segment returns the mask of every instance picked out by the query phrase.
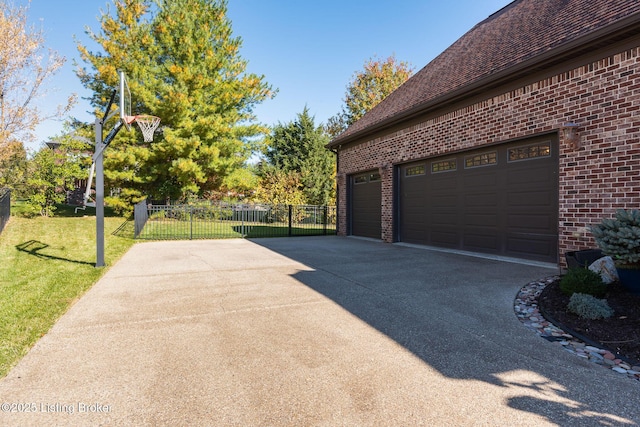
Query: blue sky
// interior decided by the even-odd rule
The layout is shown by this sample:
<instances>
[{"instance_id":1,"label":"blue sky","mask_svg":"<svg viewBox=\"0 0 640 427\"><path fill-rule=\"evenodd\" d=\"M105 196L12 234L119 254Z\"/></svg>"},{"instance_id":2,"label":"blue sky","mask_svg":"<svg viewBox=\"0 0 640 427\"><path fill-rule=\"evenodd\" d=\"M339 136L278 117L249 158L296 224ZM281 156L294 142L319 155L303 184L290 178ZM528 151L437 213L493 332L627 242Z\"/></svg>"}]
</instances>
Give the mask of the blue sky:
<instances>
[{"instance_id":1,"label":"blue sky","mask_svg":"<svg viewBox=\"0 0 640 427\"><path fill-rule=\"evenodd\" d=\"M265 76L265 80L279 91L276 97L257 106L254 111L259 121L268 125L292 121L306 105L319 124L340 111L347 85L355 72L362 69L365 61L373 57L385 58L393 54L400 60L409 62L417 71L475 25L508 4L512 0L326 0L320 1L298 0L228 0L228 13L235 36L240 36L243 41L241 56L248 61L248 71ZM98 16L112 0L30 0L29 20L44 31L47 46L67 58L67 64L48 82L49 94L40 101L40 108L53 111L56 105L75 92L81 99L70 115L87 122L93 122L88 103L81 98L89 95L75 76L73 61L79 61L74 37L96 50L85 35L85 26L99 32ZM49 120L37 128L38 143L28 146L36 149L42 142L62 131L62 122ZM17 5L27 5L29 0L14 0Z\"/></svg>"}]
</instances>

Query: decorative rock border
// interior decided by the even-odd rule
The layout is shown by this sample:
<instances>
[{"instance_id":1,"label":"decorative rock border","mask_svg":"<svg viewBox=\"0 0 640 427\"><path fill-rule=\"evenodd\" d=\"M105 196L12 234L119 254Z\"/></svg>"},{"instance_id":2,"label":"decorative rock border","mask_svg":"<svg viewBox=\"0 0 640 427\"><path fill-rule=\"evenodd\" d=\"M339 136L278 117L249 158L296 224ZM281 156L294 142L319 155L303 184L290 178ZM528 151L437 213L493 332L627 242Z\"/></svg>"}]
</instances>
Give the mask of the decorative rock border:
<instances>
[{"instance_id":1,"label":"decorative rock border","mask_svg":"<svg viewBox=\"0 0 640 427\"><path fill-rule=\"evenodd\" d=\"M535 331L543 338L562 347L577 356L608 368L614 371L640 381L640 366L632 366L628 363L618 358L611 352L586 343L573 335L564 331L547 320L543 316L539 311L537 299L546 286L559 279L558 275L531 282L521 288L514 302L514 310L517 317L526 327Z\"/></svg>"}]
</instances>

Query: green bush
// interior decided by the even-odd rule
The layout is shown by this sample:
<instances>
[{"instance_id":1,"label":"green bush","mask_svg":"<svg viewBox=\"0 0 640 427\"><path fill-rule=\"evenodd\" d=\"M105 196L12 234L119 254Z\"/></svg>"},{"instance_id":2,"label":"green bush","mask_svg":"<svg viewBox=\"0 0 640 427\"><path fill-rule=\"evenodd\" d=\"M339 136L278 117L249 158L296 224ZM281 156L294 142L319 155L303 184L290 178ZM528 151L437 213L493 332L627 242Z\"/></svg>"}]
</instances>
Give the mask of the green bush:
<instances>
[{"instance_id":1,"label":"green bush","mask_svg":"<svg viewBox=\"0 0 640 427\"><path fill-rule=\"evenodd\" d=\"M602 296L606 293L607 287L599 274L584 268L572 268L562 278L559 285L560 288L563 293L570 296L576 293L588 294L597 297Z\"/></svg>"},{"instance_id":2,"label":"green bush","mask_svg":"<svg viewBox=\"0 0 640 427\"><path fill-rule=\"evenodd\" d=\"M611 317L614 313L614 311L608 304L606 300L596 298L591 295L579 293L574 293L571 297L567 309L580 317L586 319L594 320Z\"/></svg>"},{"instance_id":3,"label":"green bush","mask_svg":"<svg viewBox=\"0 0 640 427\"><path fill-rule=\"evenodd\" d=\"M167 217L166 212L165 210L154 211L149 217L149 220L163 220Z\"/></svg>"},{"instance_id":4,"label":"green bush","mask_svg":"<svg viewBox=\"0 0 640 427\"><path fill-rule=\"evenodd\" d=\"M591 227L591 231L596 242L604 254L612 257L617 266L632 268L636 268L640 267L640 210L625 210L621 209L616 211L615 218L611 219L605 219L599 224Z\"/></svg>"},{"instance_id":5,"label":"green bush","mask_svg":"<svg viewBox=\"0 0 640 427\"><path fill-rule=\"evenodd\" d=\"M24 200L20 200L15 202L12 201L11 210L11 215L19 217L28 218L33 218L40 215L40 208L31 204Z\"/></svg>"}]
</instances>

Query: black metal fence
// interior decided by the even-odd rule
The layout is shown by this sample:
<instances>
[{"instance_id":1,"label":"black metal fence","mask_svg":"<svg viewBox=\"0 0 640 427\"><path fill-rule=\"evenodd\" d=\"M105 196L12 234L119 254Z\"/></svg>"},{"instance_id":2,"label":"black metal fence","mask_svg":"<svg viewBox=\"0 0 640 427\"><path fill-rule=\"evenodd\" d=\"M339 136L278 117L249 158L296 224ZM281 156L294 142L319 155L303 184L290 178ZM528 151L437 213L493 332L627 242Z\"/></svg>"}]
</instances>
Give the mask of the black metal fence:
<instances>
[{"instance_id":1,"label":"black metal fence","mask_svg":"<svg viewBox=\"0 0 640 427\"><path fill-rule=\"evenodd\" d=\"M6 188L1 188L0 191L0 234L3 230L10 217L10 205L11 193L10 189Z\"/></svg>"},{"instance_id":2,"label":"black metal fence","mask_svg":"<svg viewBox=\"0 0 640 427\"><path fill-rule=\"evenodd\" d=\"M139 239L205 239L302 236L317 235L334 235L336 228L336 206L284 205L242 204L210 203L206 202L184 205L153 205L143 201L136 205L134 211L135 237Z\"/></svg>"}]
</instances>

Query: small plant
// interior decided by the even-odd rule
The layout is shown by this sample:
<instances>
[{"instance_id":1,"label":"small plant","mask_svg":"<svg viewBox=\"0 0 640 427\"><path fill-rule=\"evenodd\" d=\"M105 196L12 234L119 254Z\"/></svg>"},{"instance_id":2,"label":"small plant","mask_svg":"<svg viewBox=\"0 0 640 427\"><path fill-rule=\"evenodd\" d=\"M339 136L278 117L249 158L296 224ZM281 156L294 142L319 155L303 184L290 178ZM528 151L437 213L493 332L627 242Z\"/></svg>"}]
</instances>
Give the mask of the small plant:
<instances>
[{"instance_id":1,"label":"small plant","mask_svg":"<svg viewBox=\"0 0 640 427\"><path fill-rule=\"evenodd\" d=\"M596 298L591 295L579 293L574 293L571 297L567 309L573 313L584 319L596 320L606 318L613 316L614 311L608 304L606 300Z\"/></svg>"},{"instance_id":2,"label":"small plant","mask_svg":"<svg viewBox=\"0 0 640 427\"><path fill-rule=\"evenodd\" d=\"M162 220L166 218L166 211L164 210L159 210L161 211L156 211L152 213L149 217L149 220Z\"/></svg>"},{"instance_id":3,"label":"small plant","mask_svg":"<svg viewBox=\"0 0 640 427\"><path fill-rule=\"evenodd\" d=\"M588 294L597 297L602 296L606 293L607 287L599 274L585 268L575 268L568 270L567 274L563 276L559 284L560 290L565 294L570 296L576 293Z\"/></svg>"},{"instance_id":4,"label":"small plant","mask_svg":"<svg viewBox=\"0 0 640 427\"><path fill-rule=\"evenodd\" d=\"M611 219L605 219L598 225L591 227L591 231L598 246L602 250L603 254L611 256L617 266L627 268L640 268L640 210L625 210L621 209L616 212L615 218Z\"/></svg>"}]
</instances>

